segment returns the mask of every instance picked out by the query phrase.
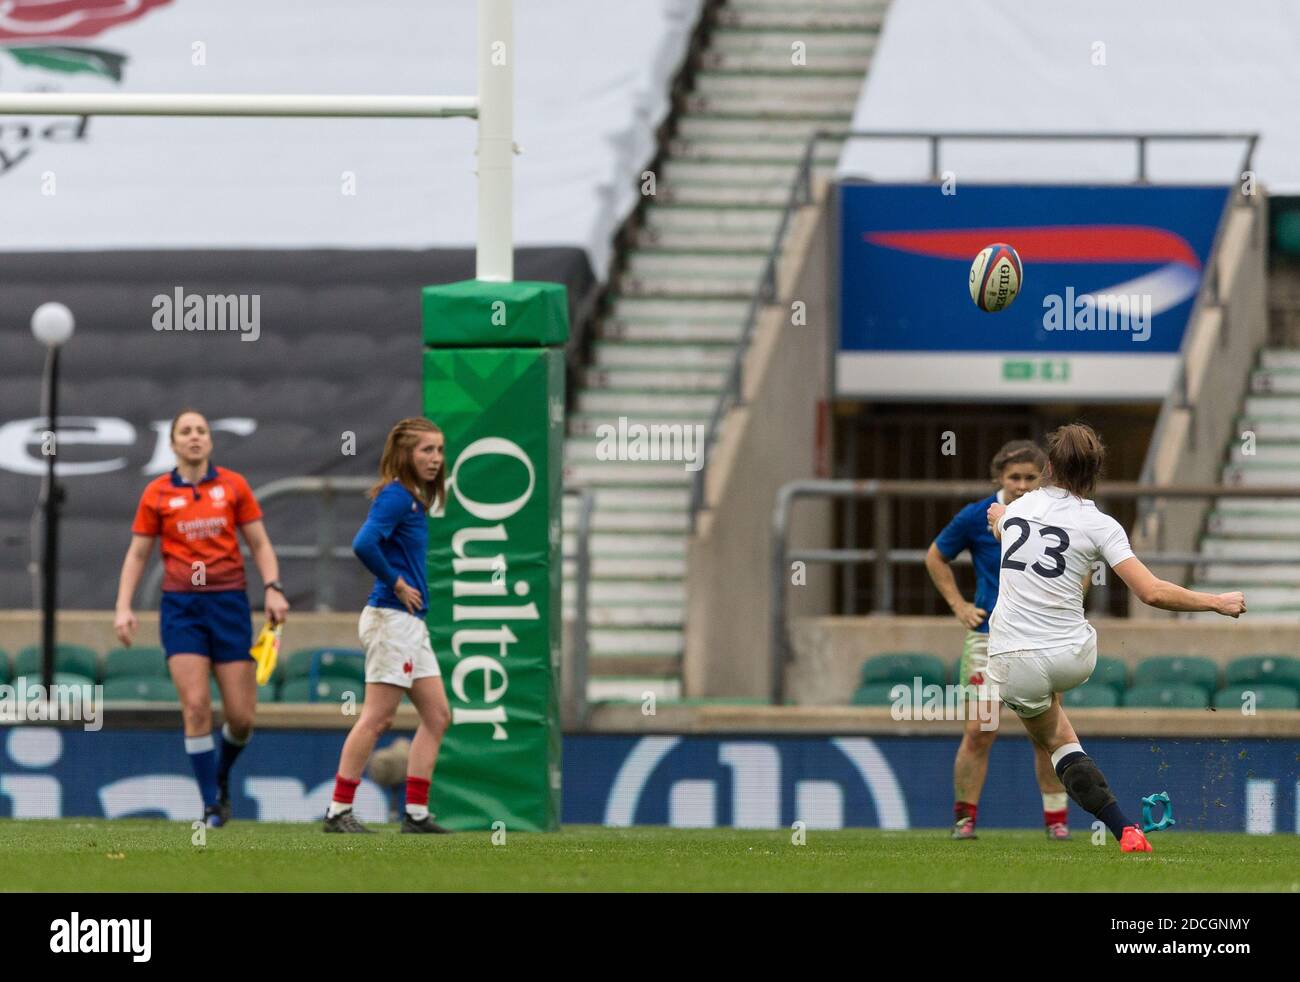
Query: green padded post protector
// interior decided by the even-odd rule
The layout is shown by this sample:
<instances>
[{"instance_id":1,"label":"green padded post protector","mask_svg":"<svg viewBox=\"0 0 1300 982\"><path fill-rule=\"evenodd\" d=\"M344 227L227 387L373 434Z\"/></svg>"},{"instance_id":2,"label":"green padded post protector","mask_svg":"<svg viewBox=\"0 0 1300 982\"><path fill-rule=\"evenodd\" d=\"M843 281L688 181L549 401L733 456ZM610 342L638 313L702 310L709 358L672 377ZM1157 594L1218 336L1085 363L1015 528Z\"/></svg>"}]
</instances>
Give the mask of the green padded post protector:
<instances>
[{"instance_id":1,"label":"green padded post protector","mask_svg":"<svg viewBox=\"0 0 1300 982\"><path fill-rule=\"evenodd\" d=\"M427 622L453 714L434 772L430 805L440 824L458 830L548 831L559 828L561 723L559 703L562 455L567 307L564 287L558 284L471 282L423 289L423 413L441 427L446 437L447 506L429 517L428 580L431 603Z\"/></svg>"}]
</instances>

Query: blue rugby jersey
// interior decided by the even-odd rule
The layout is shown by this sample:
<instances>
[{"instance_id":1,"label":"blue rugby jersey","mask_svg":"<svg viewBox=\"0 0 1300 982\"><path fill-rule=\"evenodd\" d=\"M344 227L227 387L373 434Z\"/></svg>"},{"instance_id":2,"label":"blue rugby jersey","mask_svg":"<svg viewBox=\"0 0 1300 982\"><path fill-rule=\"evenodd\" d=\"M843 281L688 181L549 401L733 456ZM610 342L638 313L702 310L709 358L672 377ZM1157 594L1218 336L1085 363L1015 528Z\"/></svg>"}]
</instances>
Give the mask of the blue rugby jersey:
<instances>
[{"instance_id":1,"label":"blue rugby jersey","mask_svg":"<svg viewBox=\"0 0 1300 982\"><path fill-rule=\"evenodd\" d=\"M986 617L976 630L981 633L989 633L988 619L997 603L1001 557L1001 546L988 528L987 511L990 505L998 501L997 493L964 506L934 540L934 545L949 562L966 550L970 551L977 578L977 585L974 605L986 611Z\"/></svg>"},{"instance_id":2,"label":"blue rugby jersey","mask_svg":"<svg viewBox=\"0 0 1300 982\"><path fill-rule=\"evenodd\" d=\"M427 610L428 600L425 562L428 536L427 516L425 510L413 493L398 482L390 482L381 490L372 503L367 519L353 540L352 549L359 559L377 579L367 601L369 606L407 610L393 590L399 576L421 594L421 611Z\"/></svg>"}]
</instances>

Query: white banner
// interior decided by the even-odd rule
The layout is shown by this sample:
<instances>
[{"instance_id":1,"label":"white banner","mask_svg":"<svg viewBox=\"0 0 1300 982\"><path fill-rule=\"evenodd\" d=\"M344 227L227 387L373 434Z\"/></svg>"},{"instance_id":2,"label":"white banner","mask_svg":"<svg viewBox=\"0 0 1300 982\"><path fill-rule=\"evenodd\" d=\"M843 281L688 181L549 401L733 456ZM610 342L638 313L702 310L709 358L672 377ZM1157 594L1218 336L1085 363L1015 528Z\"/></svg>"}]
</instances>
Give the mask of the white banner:
<instances>
[{"instance_id":1,"label":"white banner","mask_svg":"<svg viewBox=\"0 0 1300 982\"><path fill-rule=\"evenodd\" d=\"M0 251L133 248L419 248L472 246L475 236L474 121L334 119L0 118ZM312 0L59 0L0 2L0 91L476 95L474 0ZM516 89L516 245L584 247L603 277L613 232L638 201L638 173L654 157L654 131L668 111L668 84L684 56L702 0L516 0Z\"/></svg>"},{"instance_id":2,"label":"white banner","mask_svg":"<svg viewBox=\"0 0 1300 982\"><path fill-rule=\"evenodd\" d=\"M1162 401L1173 384L1179 360L1176 354L1091 354L1029 355L1025 353L892 353L876 352L839 352L836 362L836 391L843 393L869 393L874 400L913 400L942 394L943 399L976 402L1051 401L1060 400L1096 402Z\"/></svg>"},{"instance_id":3,"label":"white banner","mask_svg":"<svg viewBox=\"0 0 1300 982\"><path fill-rule=\"evenodd\" d=\"M1053 0L893 0L853 121L853 129L925 131L1258 132L1262 137L1254 160L1257 176L1273 193L1300 194L1300 127L1297 123L1297 94L1300 88L1300 7L1291 0L1252 0L1243 4L1215 0L1096 0L1078 4ZM1134 142L1062 143L948 141L942 144L940 171L951 171L955 182L1130 181L1137 175ZM1219 184L1238 181L1244 143L1156 142L1148 146L1148 179L1154 182ZM838 175L888 180L926 180L930 175L929 145L923 141L858 140L845 144Z\"/></svg>"}]
</instances>

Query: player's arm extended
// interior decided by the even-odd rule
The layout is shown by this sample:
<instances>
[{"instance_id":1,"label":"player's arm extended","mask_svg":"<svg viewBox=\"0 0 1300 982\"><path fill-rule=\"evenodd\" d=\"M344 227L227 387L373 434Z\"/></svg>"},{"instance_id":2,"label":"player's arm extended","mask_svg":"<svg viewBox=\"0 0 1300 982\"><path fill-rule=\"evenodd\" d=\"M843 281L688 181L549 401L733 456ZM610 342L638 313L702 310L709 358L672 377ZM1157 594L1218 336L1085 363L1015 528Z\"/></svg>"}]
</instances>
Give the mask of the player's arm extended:
<instances>
[{"instance_id":1,"label":"player's arm extended","mask_svg":"<svg viewBox=\"0 0 1300 982\"><path fill-rule=\"evenodd\" d=\"M1137 557L1131 557L1113 566L1114 571L1144 604L1164 610L1184 612L1211 611L1236 618L1247 610L1243 593L1233 592L1216 595L1192 591L1173 583L1157 578Z\"/></svg>"}]
</instances>

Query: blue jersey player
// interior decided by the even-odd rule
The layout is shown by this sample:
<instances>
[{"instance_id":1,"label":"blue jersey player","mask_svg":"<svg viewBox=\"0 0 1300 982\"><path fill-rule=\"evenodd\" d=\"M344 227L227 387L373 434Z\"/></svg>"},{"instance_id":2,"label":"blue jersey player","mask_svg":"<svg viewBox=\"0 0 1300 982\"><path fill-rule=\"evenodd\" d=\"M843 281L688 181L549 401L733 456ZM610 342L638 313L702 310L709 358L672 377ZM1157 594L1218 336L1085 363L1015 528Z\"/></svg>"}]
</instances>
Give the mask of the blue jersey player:
<instances>
[{"instance_id":1,"label":"blue jersey player","mask_svg":"<svg viewBox=\"0 0 1300 982\"><path fill-rule=\"evenodd\" d=\"M992 503L1007 505L1039 486L1047 456L1033 441L1013 441L1004 445L991 460L991 475L998 491L966 506L943 529L929 548L925 565L934 584L967 631L959 671L958 683L975 687L981 711L969 713L954 765L954 839L974 839L979 797L986 778L990 749L997 735L998 703L989 693L985 677L988 660L989 617L997 601L1001 554L1000 545L988 527L987 510ZM1057 777L1048 755L1035 745L1035 768L1043 802L1043 814L1048 838L1068 839L1068 795ZM964 551L969 551L975 569L977 586L973 604L967 601L959 590L950 564Z\"/></svg>"},{"instance_id":2,"label":"blue jersey player","mask_svg":"<svg viewBox=\"0 0 1300 982\"><path fill-rule=\"evenodd\" d=\"M370 491L372 503L368 517L353 541L353 551L377 580L360 618L359 635L365 650L366 691L362 711L344 743L336 778L335 791L324 822L325 833L370 833L353 814L353 801L365 766L380 736L390 727L404 693L408 693L421 719L410 748L406 786L406 810L401 833L444 833L448 830L434 823L427 807L431 778L441 741L450 721L450 710L427 630L428 595L425 572L428 511L445 500L444 437L439 427L425 418L405 418L388 433L380 465L380 480Z\"/></svg>"}]
</instances>

